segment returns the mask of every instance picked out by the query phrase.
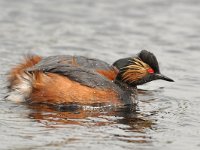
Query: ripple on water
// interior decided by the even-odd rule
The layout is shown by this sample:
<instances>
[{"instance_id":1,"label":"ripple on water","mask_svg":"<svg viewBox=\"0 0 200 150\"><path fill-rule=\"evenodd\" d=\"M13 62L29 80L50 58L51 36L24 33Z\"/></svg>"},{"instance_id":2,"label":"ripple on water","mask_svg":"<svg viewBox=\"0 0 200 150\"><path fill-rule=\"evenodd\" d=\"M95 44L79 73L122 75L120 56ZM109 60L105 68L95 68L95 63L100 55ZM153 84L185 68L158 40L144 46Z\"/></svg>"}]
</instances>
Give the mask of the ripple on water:
<instances>
[{"instance_id":1,"label":"ripple on water","mask_svg":"<svg viewBox=\"0 0 200 150\"><path fill-rule=\"evenodd\" d=\"M0 32L0 54L1 58L0 87L0 132L1 144L0 149L103 149L192 149L197 150L200 146L199 140L200 136L199 122L199 102L200 98L199 93L199 47L199 24L200 4L198 0L182 1L163 1L155 0L125 1L90 0L86 1L74 0L41 1L11 0L0 0L0 7L1 11L0 20L1 25ZM164 82L153 82L141 88L146 90L140 90L138 97L138 104L133 110L129 110L122 108L109 108L90 110L59 111L45 106L39 106L37 107L3 101L3 99L7 92L6 88L6 73L16 64L22 59L22 56L30 52L45 56L63 54L80 55L102 59L107 62L111 63L120 58L132 56L133 54L138 53L140 49L147 49L155 53L158 58L162 71L177 81L171 85Z\"/></svg>"},{"instance_id":2,"label":"ripple on water","mask_svg":"<svg viewBox=\"0 0 200 150\"><path fill-rule=\"evenodd\" d=\"M60 146L64 146L71 143L73 146L74 142L81 146L84 142L92 141L86 144L102 143L106 142L108 145L112 143L113 146L117 145L120 146L124 145L126 142L131 143L148 143L151 141L150 137L144 135L146 129L150 128L153 124L152 121L147 119L140 116L139 113L129 109L120 108L120 109L115 108L111 108L100 110L98 109L90 111L83 110L71 111L60 112L46 106L35 106L35 107L23 105L18 105L11 103L6 103L7 107L9 107L9 110L5 109L6 112L3 113L6 119L3 119L1 123L2 128L1 129L5 136L12 139L16 139L11 143L9 142L10 147L23 148L31 148L31 145L35 145L39 147ZM5 145L9 144L5 141L3 141ZM121 144L117 143L121 140Z\"/></svg>"}]
</instances>

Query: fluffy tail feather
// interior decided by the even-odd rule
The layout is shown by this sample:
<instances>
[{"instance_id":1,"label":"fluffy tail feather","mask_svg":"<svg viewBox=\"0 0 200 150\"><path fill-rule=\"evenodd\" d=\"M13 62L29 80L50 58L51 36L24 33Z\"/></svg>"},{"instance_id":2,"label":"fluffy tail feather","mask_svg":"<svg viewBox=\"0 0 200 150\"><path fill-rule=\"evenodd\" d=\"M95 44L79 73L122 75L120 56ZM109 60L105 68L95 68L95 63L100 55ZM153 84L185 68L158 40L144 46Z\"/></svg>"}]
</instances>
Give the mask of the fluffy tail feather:
<instances>
[{"instance_id":1,"label":"fluffy tail feather","mask_svg":"<svg viewBox=\"0 0 200 150\"><path fill-rule=\"evenodd\" d=\"M24 62L18 65L11 70L8 76L9 87L8 85L8 87L10 91L9 95L5 98L12 101L20 102L25 101L29 96L32 91L32 87L33 75L25 71L28 68L33 66L39 62L42 58L39 56L35 55L33 56L28 56L26 57Z\"/></svg>"}]
</instances>

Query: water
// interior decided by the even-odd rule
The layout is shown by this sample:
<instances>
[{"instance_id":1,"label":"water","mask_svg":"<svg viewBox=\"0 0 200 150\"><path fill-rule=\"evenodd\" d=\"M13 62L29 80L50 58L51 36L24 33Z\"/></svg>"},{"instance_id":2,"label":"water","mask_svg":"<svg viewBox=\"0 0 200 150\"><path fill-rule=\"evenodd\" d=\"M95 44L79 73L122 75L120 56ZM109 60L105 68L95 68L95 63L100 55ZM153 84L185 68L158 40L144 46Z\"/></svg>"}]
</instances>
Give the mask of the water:
<instances>
[{"instance_id":1,"label":"water","mask_svg":"<svg viewBox=\"0 0 200 150\"><path fill-rule=\"evenodd\" d=\"M189 149L196 150L200 149L200 93L199 89L200 81L199 77L200 73L200 41L200 1L196 0L176 0L178 1L170 0L166 1L162 0L128 0L124 1L108 0L60 0L54 1L42 0L0 0L0 54L1 58L0 63L0 83L1 87L0 96L0 149L112 149L150 149L154 150L183 149ZM39 107L30 106L3 101L3 97L6 95L6 74L8 70L22 60L22 56L28 53L34 53L45 56L61 54L65 54L80 55L98 58L110 63L120 58L130 56L140 51L142 49L146 49L152 51L158 58L162 72L175 80L175 84L162 81L157 81L138 87L142 89L138 95L139 102L134 111L112 108L106 108L91 110L70 112L60 112L43 106Z\"/></svg>"}]
</instances>

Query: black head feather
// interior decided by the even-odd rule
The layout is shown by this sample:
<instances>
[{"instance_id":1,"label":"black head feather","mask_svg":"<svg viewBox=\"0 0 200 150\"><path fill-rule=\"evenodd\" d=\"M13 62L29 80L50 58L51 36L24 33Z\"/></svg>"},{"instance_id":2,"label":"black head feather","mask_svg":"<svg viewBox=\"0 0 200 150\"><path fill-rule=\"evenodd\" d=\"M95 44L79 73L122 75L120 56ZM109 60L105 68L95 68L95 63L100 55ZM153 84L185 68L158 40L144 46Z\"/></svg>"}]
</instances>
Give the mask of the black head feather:
<instances>
[{"instance_id":1,"label":"black head feather","mask_svg":"<svg viewBox=\"0 0 200 150\"><path fill-rule=\"evenodd\" d=\"M158 62L154 54L146 50L142 50L138 55L138 56L141 60L147 64L153 69L155 73L160 73L160 71L159 67Z\"/></svg>"}]
</instances>

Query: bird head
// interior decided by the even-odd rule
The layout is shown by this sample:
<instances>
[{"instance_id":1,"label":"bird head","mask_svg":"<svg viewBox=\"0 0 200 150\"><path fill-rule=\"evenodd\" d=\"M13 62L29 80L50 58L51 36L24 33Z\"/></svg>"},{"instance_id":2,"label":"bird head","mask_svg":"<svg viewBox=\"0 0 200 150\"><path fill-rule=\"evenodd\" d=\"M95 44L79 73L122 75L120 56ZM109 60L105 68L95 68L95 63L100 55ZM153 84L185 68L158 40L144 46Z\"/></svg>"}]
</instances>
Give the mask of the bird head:
<instances>
[{"instance_id":1,"label":"bird head","mask_svg":"<svg viewBox=\"0 0 200 150\"><path fill-rule=\"evenodd\" d=\"M134 57L125 58L118 60L117 61L113 63L113 66L119 71L115 80L125 83L126 83L131 86L135 86L143 84L151 81L160 79L163 80L171 82L173 82L175 81L162 74L161 73L159 67L158 62L154 54L145 50L142 50L141 52Z\"/></svg>"}]
</instances>

